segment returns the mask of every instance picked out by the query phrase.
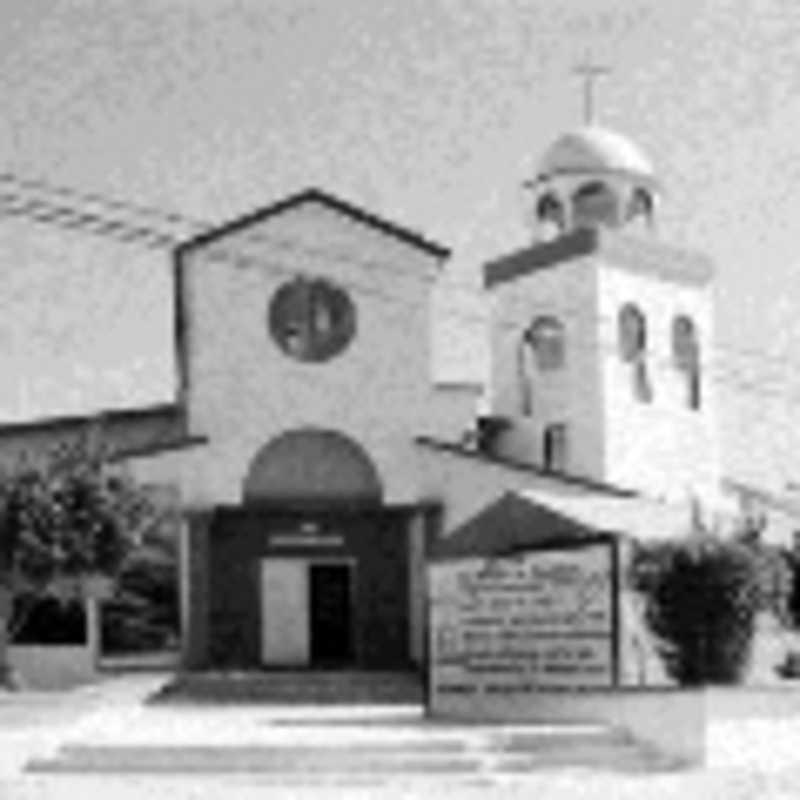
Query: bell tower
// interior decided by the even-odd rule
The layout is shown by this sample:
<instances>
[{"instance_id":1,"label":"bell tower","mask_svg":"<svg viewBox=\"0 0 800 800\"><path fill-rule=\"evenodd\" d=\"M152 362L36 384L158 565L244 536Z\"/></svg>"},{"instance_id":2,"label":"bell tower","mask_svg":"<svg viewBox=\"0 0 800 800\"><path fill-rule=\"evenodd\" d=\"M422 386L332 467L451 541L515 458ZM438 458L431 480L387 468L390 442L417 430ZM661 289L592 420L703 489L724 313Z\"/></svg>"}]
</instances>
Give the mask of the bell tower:
<instances>
[{"instance_id":1,"label":"bell tower","mask_svg":"<svg viewBox=\"0 0 800 800\"><path fill-rule=\"evenodd\" d=\"M590 122L558 137L544 153L534 176L526 183L533 200L530 217L531 245L485 264L484 276L492 313L491 380L492 415L505 420L505 431L497 440L498 453L549 470L596 480L666 499L714 497L719 484L716 421L710 371L713 336L712 266L706 257L665 243L651 234L660 199L660 185L651 162L633 140ZM591 81L584 100L589 118L592 112Z\"/></svg>"}]
</instances>

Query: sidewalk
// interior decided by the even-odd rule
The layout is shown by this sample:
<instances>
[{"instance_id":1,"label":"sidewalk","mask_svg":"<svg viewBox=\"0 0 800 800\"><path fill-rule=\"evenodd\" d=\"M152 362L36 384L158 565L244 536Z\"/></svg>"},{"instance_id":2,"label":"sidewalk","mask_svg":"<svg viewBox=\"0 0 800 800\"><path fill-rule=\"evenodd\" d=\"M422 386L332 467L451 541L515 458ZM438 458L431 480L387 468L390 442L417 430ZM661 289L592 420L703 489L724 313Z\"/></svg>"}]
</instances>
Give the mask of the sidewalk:
<instances>
[{"instance_id":1,"label":"sidewalk","mask_svg":"<svg viewBox=\"0 0 800 800\"><path fill-rule=\"evenodd\" d=\"M60 744L83 725L97 724L111 714L124 713L123 709L133 710L141 706L144 699L159 688L168 678L167 673L129 675L107 678L93 684L62 692L33 692L27 691L0 693L0 781L19 774L28 760L33 757L55 752Z\"/></svg>"},{"instance_id":2,"label":"sidewalk","mask_svg":"<svg viewBox=\"0 0 800 800\"><path fill-rule=\"evenodd\" d=\"M710 730L711 764L707 769L682 772L614 772L614 765L601 760L592 766L550 765L514 768L514 759L526 765L540 753L556 753L564 728L523 725L465 725L425 721L419 706L286 706L257 704L229 706L146 705L142 702L167 679L167 675L137 674L111 678L93 686L60 694L0 695L0 796L5 800L46 800L75 796L87 800L166 798L173 800L202 800L226 796L236 800L254 798L376 797L386 800L403 797L538 798L545 800L659 800L717 800L787 800L800 796L800 718L724 721ZM65 751L88 769L46 773L23 771L31 759L63 758ZM574 726L564 740L564 748L588 746L592 751L597 726ZM394 758L406 759L411 768L401 775L380 772ZM598 754L609 744L601 737ZM508 751L498 745L501 740L512 747ZM378 761L357 764L362 757ZM511 770L499 763L506 757Z\"/></svg>"}]
</instances>

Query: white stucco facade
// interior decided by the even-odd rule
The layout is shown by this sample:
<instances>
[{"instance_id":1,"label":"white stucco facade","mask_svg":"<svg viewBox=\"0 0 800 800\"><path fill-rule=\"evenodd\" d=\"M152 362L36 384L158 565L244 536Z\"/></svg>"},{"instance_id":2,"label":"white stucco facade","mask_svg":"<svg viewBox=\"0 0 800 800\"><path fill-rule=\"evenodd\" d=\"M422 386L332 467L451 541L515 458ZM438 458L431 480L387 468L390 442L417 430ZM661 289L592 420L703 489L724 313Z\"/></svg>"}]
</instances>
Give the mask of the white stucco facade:
<instances>
[{"instance_id":1,"label":"white stucco facade","mask_svg":"<svg viewBox=\"0 0 800 800\"><path fill-rule=\"evenodd\" d=\"M385 503L415 502L421 493L413 437L433 427L454 436L470 427L476 395L475 387L437 389L432 382L430 297L441 259L313 200L189 250L182 256L186 411L189 436L207 437L208 443L187 450L136 459L134 469L149 480L171 475L180 482L185 504L199 506L240 502L243 482L252 459L261 447L284 432L299 429L335 430L359 444L374 464L383 483ZM269 302L280 286L300 275L325 279L348 293L356 309L356 335L340 354L326 361L309 363L292 358L272 339L267 322Z\"/></svg>"},{"instance_id":2,"label":"white stucco facade","mask_svg":"<svg viewBox=\"0 0 800 800\"><path fill-rule=\"evenodd\" d=\"M602 384L597 352L599 331L596 315L598 285L596 267L583 258L561 264L558 268L536 271L499 285L491 291L490 300L492 313L491 380L491 413L511 421L511 428L500 440L498 445L502 455L541 466L543 462L542 447L543 432L548 425L564 423L568 426L570 439L567 469L572 474L601 478L604 470ZM562 368L550 371L538 371L527 353L524 364L520 365L520 340L533 319L544 316L554 317L563 324L566 344L565 360ZM523 407L523 392L529 393L529 414Z\"/></svg>"},{"instance_id":3,"label":"white stucco facade","mask_svg":"<svg viewBox=\"0 0 800 800\"><path fill-rule=\"evenodd\" d=\"M720 466L714 371L713 299L710 280L703 278L712 271L704 258L653 242L637 239L615 237L598 257L598 314L601 329L604 450L604 479L612 484L644 491L650 496L679 501L695 497L712 505L719 504ZM646 371L652 390L651 401L644 403L633 392L633 367L620 358L617 340L617 314L626 303L635 303L647 321ZM679 315L692 319L698 337L700 364L700 406L692 409L687 401L687 375L677 368L672 349L672 325ZM687 268L682 274L675 274L673 267L682 260Z\"/></svg>"},{"instance_id":4,"label":"white stucco facade","mask_svg":"<svg viewBox=\"0 0 800 800\"><path fill-rule=\"evenodd\" d=\"M566 456L561 471L673 502L699 501L714 508L720 501L720 462L714 382L712 266L703 256L663 244L652 238L605 230L573 232L554 242L536 245L492 262L487 268L487 282L492 312L491 414L506 421L507 427L496 442L499 454L541 467L546 466L544 436L549 426L561 425L566 432ZM540 319L556 320L563 329L563 363L550 370L539 364L526 333ZM697 400L690 400L689 372L680 368L674 353L673 326L679 317L692 320L699 355ZM636 306L644 321L646 341L641 356L631 361L621 352L620 313L628 305ZM637 391L636 380L644 376L649 387L645 397Z\"/></svg>"},{"instance_id":5,"label":"white stucco facade","mask_svg":"<svg viewBox=\"0 0 800 800\"><path fill-rule=\"evenodd\" d=\"M249 467L258 450L287 431L309 429L335 430L359 445L375 466L388 505L438 499L457 508L478 507L478 498L497 495L495 471L483 466L487 486L479 489L470 478L458 489L444 474L437 479L421 461L416 437L475 447L477 401L488 398L488 415L503 422L491 446L493 457L673 503L700 500L704 506L717 506L720 480L714 384L712 267L705 257L668 245L620 218L569 228L553 240L543 241L490 262L485 269L490 325L490 377L488 386L437 386L432 373L432 295L445 255L399 238L316 197L262 217L241 221L179 251L182 279L184 403L189 437L204 437L206 444L134 460L133 467L144 480L177 479L185 506L203 507L239 503ZM324 279L347 292L356 307L356 335L337 357L312 363L289 357L269 334L268 307L279 287L300 276ZM578 139L578 154L569 136L544 159L543 192L557 185L566 199L579 186L601 182L624 201L637 186L658 193L654 171L644 157L633 159L623 140L592 129ZM699 403L689 401L688 373L676 366L672 326L679 315L692 320L699 350ZM535 319L558 320L563 334L563 363L544 369L525 337ZM620 310L632 303L646 323L646 344L635 365L620 354ZM548 463L546 440L555 426L562 437L559 464ZM646 374L650 396L637 394L636 375Z\"/></svg>"}]
</instances>

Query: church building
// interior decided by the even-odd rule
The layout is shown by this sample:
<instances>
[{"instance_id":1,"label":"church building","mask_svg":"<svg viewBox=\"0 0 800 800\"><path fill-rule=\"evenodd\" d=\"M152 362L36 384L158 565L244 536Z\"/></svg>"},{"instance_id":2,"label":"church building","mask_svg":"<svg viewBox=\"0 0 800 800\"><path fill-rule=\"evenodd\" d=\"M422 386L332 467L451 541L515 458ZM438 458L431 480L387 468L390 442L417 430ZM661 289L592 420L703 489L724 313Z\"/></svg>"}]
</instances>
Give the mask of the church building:
<instances>
[{"instance_id":1,"label":"church building","mask_svg":"<svg viewBox=\"0 0 800 800\"><path fill-rule=\"evenodd\" d=\"M491 371L486 382L442 386L431 373L431 294L450 254L445 247L323 191L308 190L185 242L174 254L175 340L179 390L175 404L105 418L111 449L140 481L174 486L183 512L180 571L184 666L188 669L327 666L387 669L418 665L424 657L426 555L434 543L509 492L603 530L641 536L684 534L693 511L716 508L720 475L713 387L707 373L713 346L712 266L704 256L666 244L655 233L661 189L651 164L632 141L590 125L557 138L528 184L531 200L531 243L484 265L484 298L491 309ZM0 429L0 455L75 431L81 421L39 426Z\"/></svg>"}]
</instances>

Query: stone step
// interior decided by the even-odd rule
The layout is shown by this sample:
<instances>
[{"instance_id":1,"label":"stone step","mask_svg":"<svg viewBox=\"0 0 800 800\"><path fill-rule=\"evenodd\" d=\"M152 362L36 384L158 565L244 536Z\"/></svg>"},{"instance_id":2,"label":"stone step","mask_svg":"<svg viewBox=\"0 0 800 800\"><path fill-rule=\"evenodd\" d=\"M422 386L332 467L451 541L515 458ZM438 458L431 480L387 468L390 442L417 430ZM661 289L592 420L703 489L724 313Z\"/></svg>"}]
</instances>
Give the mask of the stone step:
<instances>
[{"instance_id":1,"label":"stone step","mask_svg":"<svg viewBox=\"0 0 800 800\"><path fill-rule=\"evenodd\" d=\"M412 726L385 726L381 728L329 726L318 724L312 727L290 724L285 726L220 723L212 731L186 725L176 728L169 724L160 727L158 720L151 720L146 726L136 723L132 726L83 731L81 736L62 745L61 753L89 752L102 748L112 748L117 752L170 748L189 752L204 748L225 751L243 748L259 752L268 750L289 755L297 753L310 757L399 753L453 753L476 752L515 754L540 753L597 746L627 746L634 743L628 734L614 729L564 726L564 730L545 729L523 734L487 729L468 729L422 723Z\"/></svg>"},{"instance_id":2,"label":"stone step","mask_svg":"<svg viewBox=\"0 0 800 800\"><path fill-rule=\"evenodd\" d=\"M386 776L469 775L486 772L516 774L532 771L577 767L598 770L648 771L673 768L677 765L614 730L603 735L566 737L487 738L483 740L456 738L433 740L419 739L405 742L345 743L339 746L269 745L246 746L170 745L105 745L73 744L62 747L54 758L33 760L27 767L32 772L98 774L123 773L227 773L250 772L297 778L305 776L312 780L323 780L352 775Z\"/></svg>"},{"instance_id":3,"label":"stone step","mask_svg":"<svg viewBox=\"0 0 800 800\"><path fill-rule=\"evenodd\" d=\"M417 673L409 672L292 672L218 673L188 673L179 675L152 699L156 702L177 702L184 701L209 702L249 701L300 703L421 703L423 699L422 681Z\"/></svg>"}]
</instances>

